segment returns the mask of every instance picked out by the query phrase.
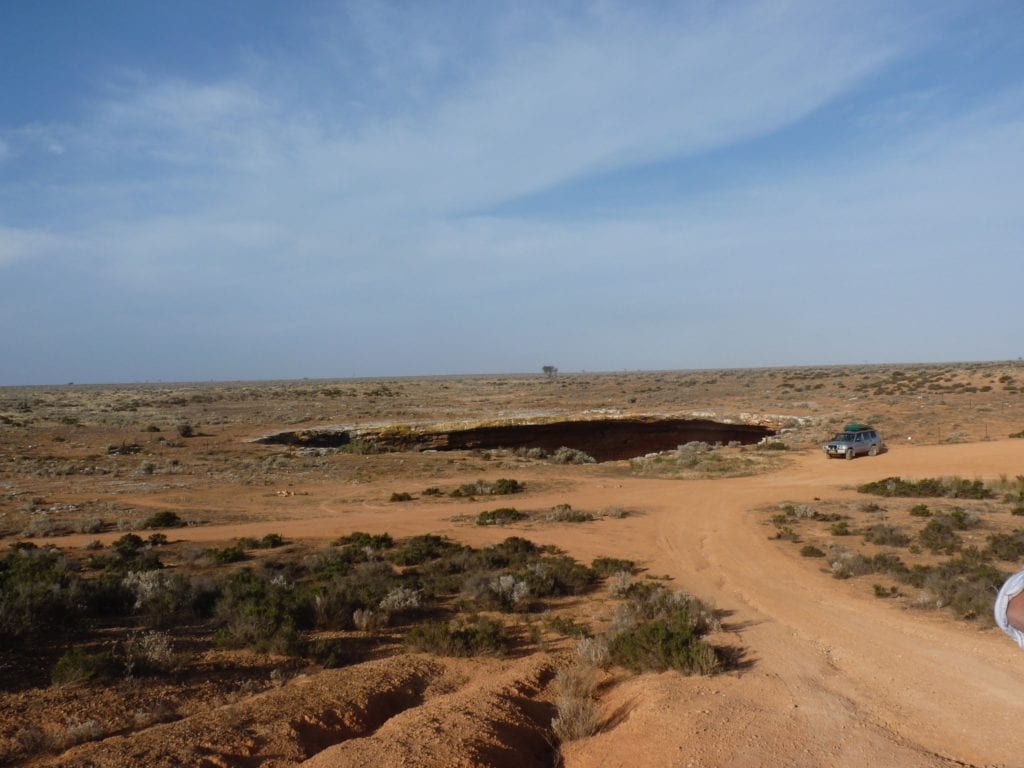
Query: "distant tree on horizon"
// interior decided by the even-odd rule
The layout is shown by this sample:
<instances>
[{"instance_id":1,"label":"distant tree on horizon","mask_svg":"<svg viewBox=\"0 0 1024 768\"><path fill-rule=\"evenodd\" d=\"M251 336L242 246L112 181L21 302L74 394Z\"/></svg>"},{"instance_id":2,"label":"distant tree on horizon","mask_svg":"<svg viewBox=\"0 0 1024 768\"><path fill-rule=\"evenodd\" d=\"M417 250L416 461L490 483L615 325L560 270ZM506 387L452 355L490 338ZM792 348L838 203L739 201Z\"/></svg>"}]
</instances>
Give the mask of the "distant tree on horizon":
<instances>
[{"instance_id":1,"label":"distant tree on horizon","mask_svg":"<svg viewBox=\"0 0 1024 768\"><path fill-rule=\"evenodd\" d=\"M551 365L545 365L542 367L542 371L549 379L554 378L558 371L558 367Z\"/></svg>"}]
</instances>

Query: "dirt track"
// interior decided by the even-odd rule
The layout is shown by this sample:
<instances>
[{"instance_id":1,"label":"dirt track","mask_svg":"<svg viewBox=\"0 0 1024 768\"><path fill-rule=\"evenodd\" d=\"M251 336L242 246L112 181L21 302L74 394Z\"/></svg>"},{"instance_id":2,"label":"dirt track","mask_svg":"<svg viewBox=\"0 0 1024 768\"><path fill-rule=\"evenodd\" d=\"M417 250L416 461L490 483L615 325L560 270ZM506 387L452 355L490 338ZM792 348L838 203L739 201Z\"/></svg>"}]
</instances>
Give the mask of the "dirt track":
<instances>
[{"instance_id":1,"label":"dirt track","mask_svg":"<svg viewBox=\"0 0 1024 768\"><path fill-rule=\"evenodd\" d=\"M1013 727L1024 715L1024 655L996 630L982 632L933 614L903 611L873 598L861 587L837 581L771 540L752 508L775 500L811 501L815 496L834 495L842 486L890 475L916 477L955 474L968 477L1018 473L1024 462L1024 445L1020 441L899 449L876 459L830 462L810 453L784 473L737 480L650 486L642 505L658 512L633 524L644 529L652 569L672 574L682 585L733 613L726 622L749 650L753 666L734 677L693 684L664 676L625 687L615 698L635 703L630 717L615 730L568 751L568 766L686 765L901 766L1024 764Z\"/></svg>"},{"instance_id":2,"label":"dirt track","mask_svg":"<svg viewBox=\"0 0 1024 768\"><path fill-rule=\"evenodd\" d=\"M373 487L320 486L292 521L192 528L187 538L212 540L279 529L296 538L325 539L353 530L386 531L396 535L434 530L475 544L517 533L560 546L584 560L602 554L630 558L728 612L724 629L748 652L743 670L714 678L683 678L671 673L628 679L605 694L606 731L563 749L566 766L847 766L1024 765L1012 728L1024 715L1024 655L996 630L979 630L939 613L906 610L872 597L862 584L837 581L791 547L771 540L758 508L771 503L853 496L850 485L891 475L987 477L1019 474L1024 463L1024 440L916 447L902 446L878 458L829 462L817 453L801 454L782 472L739 479L686 481L616 478L580 468L541 468L525 479L540 491L529 494L529 505L540 508L571 498L574 507L594 509L617 503L644 513L589 525L486 528L452 522L451 515L477 509L465 503L372 504ZM416 731L405 734L397 721L378 733L383 757ZM345 765L322 754L317 765ZM449 727L468 727L456 718ZM436 721L446 721L439 706ZM394 484L380 481L378 491Z\"/></svg>"}]
</instances>

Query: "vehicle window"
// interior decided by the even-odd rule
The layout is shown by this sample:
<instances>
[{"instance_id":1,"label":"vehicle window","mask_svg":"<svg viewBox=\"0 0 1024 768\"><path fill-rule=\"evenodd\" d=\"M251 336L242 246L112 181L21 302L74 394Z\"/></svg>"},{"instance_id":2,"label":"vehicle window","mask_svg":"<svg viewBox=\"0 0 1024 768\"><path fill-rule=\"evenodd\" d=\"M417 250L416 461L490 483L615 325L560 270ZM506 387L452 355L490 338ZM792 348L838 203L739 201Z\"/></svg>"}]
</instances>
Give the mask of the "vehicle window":
<instances>
[{"instance_id":1,"label":"vehicle window","mask_svg":"<svg viewBox=\"0 0 1024 768\"><path fill-rule=\"evenodd\" d=\"M863 435L861 434L857 434L855 438L855 442L859 442L862 441Z\"/></svg>"}]
</instances>

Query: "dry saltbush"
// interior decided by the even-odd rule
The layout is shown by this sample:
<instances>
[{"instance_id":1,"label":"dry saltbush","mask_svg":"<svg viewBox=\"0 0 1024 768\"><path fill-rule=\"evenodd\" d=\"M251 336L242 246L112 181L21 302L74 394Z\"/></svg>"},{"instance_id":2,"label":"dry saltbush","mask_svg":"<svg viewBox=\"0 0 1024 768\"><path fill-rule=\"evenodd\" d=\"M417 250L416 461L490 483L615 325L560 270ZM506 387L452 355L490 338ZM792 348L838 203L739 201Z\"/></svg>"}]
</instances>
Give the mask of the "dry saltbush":
<instances>
[{"instance_id":1,"label":"dry saltbush","mask_svg":"<svg viewBox=\"0 0 1024 768\"><path fill-rule=\"evenodd\" d=\"M404 587L397 587L390 590L380 602L378 608L382 611L388 614L419 608L421 604L421 597L419 591Z\"/></svg>"},{"instance_id":2,"label":"dry saltbush","mask_svg":"<svg viewBox=\"0 0 1024 768\"><path fill-rule=\"evenodd\" d=\"M558 714L551 722L552 731L560 742L572 741L593 735L600 728L600 714L594 695L596 684L596 672L593 666L586 665L575 665L560 668L556 674L554 684L557 694L556 706Z\"/></svg>"},{"instance_id":3,"label":"dry saltbush","mask_svg":"<svg viewBox=\"0 0 1024 768\"><path fill-rule=\"evenodd\" d=\"M18 731L13 738L19 751L30 755L42 752L56 751L62 747L59 738L35 725L29 725Z\"/></svg>"},{"instance_id":4,"label":"dry saltbush","mask_svg":"<svg viewBox=\"0 0 1024 768\"><path fill-rule=\"evenodd\" d=\"M378 631L386 626L388 621L389 616L386 612L370 610L371 609L356 609L352 615L353 623L358 630L366 632L371 632Z\"/></svg>"},{"instance_id":5,"label":"dry saltbush","mask_svg":"<svg viewBox=\"0 0 1024 768\"><path fill-rule=\"evenodd\" d=\"M177 713L173 706L169 702L162 700L157 700L144 709L136 710L133 714L133 724L135 728L146 728L156 724L170 721L177 718Z\"/></svg>"},{"instance_id":6,"label":"dry saltbush","mask_svg":"<svg viewBox=\"0 0 1024 768\"><path fill-rule=\"evenodd\" d=\"M587 698L592 697L596 684L596 671L594 667L586 664L573 664L569 666L560 667L557 671L553 683L558 699L564 699Z\"/></svg>"},{"instance_id":7,"label":"dry saltbush","mask_svg":"<svg viewBox=\"0 0 1024 768\"><path fill-rule=\"evenodd\" d=\"M126 677L130 677L137 672L164 672L172 670L176 666L177 658L174 652L172 639L169 633L157 631L148 631L131 636L124 644L123 651Z\"/></svg>"},{"instance_id":8,"label":"dry saltbush","mask_svg":"<svg viewBox=\"0 0 1024 768\"><path fill-rule=\"evenodd\" d=\"M575 651L577 660L581 665L596 668L605 668L610 662L610 652L608 640L602 636L597 637L581 637L578 641Z\"/></svg>"},{"instance_id":9,"label":"dry saltbush","mask_svg":"<svg viewBox=\"0 0 1024 768\"><path fill-rule=\"evenodd\" d=\"M638 610L635 604L631 603L627 603L617 606L614 614L606 630L605 635L610 642L620 635L630 631L640 624L641 618Z\"/></svg>"},{"instance_id":10,"label":"dry saltbush","mask_svg":"<svg viewBox=\"0 0 1024 768\"><path fill-rule=\"evenodd\" d=\"M613 574L608 581L608 585L611 596L619 599L624 598L633 582L632 574L627 571L620 571Z\"/></svg>"},{"instance_id":11,"label":"dry saltbush","mask_svg":"<svg viewBox=\"0 0 1024 768\"><path fill-rule=\"evenodd\" d=\"M106 735L106 731L101 724L94 720L88 720L81 722L68 722L67 726L62 739L62 746L66 748L89 741L95 741L101 739Z\"/></svg>"}]
</instances>

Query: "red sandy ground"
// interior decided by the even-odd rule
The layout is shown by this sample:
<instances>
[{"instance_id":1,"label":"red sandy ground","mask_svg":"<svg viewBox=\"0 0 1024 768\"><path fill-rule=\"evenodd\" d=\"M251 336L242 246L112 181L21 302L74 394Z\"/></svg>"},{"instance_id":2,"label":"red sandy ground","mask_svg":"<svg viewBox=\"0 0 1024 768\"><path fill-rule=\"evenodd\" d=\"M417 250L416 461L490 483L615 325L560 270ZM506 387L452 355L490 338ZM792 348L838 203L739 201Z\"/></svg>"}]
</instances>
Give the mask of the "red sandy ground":
<instances>
[{"instance_id":1,"label":"red sandy ground","mask_svg":"<svg viewBox=\"0 0 1024 768\"><path fill-rule=\"evenodd\" d=\"M860 583L837 581L792 549L771 541L759 507L774 502L853 497L852 485L888 476L1012 477L1024 471L1024 439L954 445L900 446L874 459L827 461L817 452L798 453L782 471L747 478L692 481L615 478L597 468L536 467L516 474L533 487L528 506L541 509L568 500L578 509L598 509L616 504L643 513L586 525L531 525L484 528L452 522L451 516L487 506L435 500L383 504L396 480L295 486L312 495L285 498L276 521L189 528L188 539L218 541L275 531L294 539L327 540L354 530L410 534L435 531L475 545L517 534L559 546L583 561L602 555L630 558L727 612L723 639L744 647L748 666L710 679L666 674L619 678L602 696L606 727L595 736L563 747L563 760L568 768L659 766L1024 766L1016 725L1024 720L1024 654L998 631L952 621L944 614L903 609L873 597ZM328 728L342 729L349 738L310 757L309 766L396 765L540 765L543 749L528 710L550 677L551 661L539 655L513 661L453 662L411 656L303 677L230 708L70 750L59 761L66 765L232 765L295 765L303 756L294 734L315 732L318 711ZM271 757L275 723L291 723L291 738ZM49 539L62 547L117 534ZM219 747L218 734L234 731L231 753ZM264 492L231 490L233 504ZM214 508L217 495L205 494L202 503ZM294 725L304 716L311 722L305 730ZM384 686L394 695L373 697Z\"/></svg>"}]
</instances>

